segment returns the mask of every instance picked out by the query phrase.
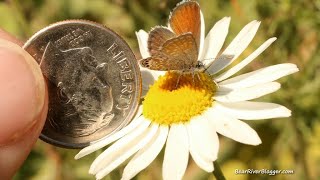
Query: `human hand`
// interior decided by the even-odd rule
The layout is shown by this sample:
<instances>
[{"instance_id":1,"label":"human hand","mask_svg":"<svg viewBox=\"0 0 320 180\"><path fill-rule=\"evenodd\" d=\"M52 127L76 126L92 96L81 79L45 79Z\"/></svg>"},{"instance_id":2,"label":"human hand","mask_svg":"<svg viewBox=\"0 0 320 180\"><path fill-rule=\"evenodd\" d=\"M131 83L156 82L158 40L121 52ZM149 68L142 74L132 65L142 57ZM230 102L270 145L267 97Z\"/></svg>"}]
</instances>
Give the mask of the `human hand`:
<instances>
[{"instance_id":1,"label":"human hand","mask_svg":"<svg viewBox=\"0 0 320 180\"><path fill-rule=\"evenodd\" d=\"M48 99L46 86L39 66L35 60L25 51L21 47L22 43L7 33L0 29L0 176L2 180L11 179L25 160L39 136L44 124L46 118L48 107Z\"/></svg>"}]
</instances>

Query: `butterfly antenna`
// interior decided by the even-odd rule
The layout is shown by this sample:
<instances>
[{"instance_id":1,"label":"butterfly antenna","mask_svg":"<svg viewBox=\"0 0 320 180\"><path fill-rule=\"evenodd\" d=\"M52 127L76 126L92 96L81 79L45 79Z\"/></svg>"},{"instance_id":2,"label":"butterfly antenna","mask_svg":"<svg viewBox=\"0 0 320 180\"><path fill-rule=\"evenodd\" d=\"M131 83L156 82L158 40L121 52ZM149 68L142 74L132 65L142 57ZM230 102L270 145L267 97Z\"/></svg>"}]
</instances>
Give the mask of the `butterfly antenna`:
<instances>
[{"instance_id":1,"label":"butterfly antenna","mask_svg":"<svg viewBox=\"0 0 320 180\"><path fill-rule=\"evenodd\" d=\"M207 58L205 59L200 60L202 61L209 60L218 59L216 58Z\"/></svg>"},{"instance_id":2,"label":"butterfly antenna","mask_svg":"<svg viewBox=\"0 0 320 180\"><path fill-rule=\"evenodd\" d=\"M222 55L217 56L219 57L213 58L207 58L200 61L213 60L222 59L226 61L229 60L233 59L234 57L234 55L230 55L226 54L227 55L222 54ZM206 67L202 72L206 71L213 63L215 61L213 61L208 65Z\"/></svg>"},{"instance_id":3,"label":"butterfly antenna","mask_svg":"<svg viewBox=\"0 0 320 180\"><path fill-rule=\"evenodd\" d=\"M202 66L205 68L201 69L201 72L205 72L211 65L213 61L212 61L209 66L205 67L204 65ZM209 60L214 60L219 58L207 58L205 59L200 60L200 62L201 62Z\"/></svg>"}]
</instances>

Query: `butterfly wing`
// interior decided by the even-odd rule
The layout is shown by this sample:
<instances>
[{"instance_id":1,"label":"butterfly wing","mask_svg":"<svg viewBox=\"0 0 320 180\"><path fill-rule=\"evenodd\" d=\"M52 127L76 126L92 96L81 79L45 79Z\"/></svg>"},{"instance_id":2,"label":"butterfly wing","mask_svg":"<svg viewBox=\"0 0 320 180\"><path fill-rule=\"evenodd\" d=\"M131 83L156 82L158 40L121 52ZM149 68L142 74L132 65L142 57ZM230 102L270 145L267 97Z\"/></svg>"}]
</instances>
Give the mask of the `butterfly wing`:
<instances>
[{"instance_id":1,"label":"butterfly wing","mask_svg":"<svg viewBox=\"0 0 320 180\"><path fill-rule=\"evenodd\" d=\"M175 37L176 36L173 32L168 29L164 27L157 26L150 31L148 39L148 49L151 55L152 56L153 56L159 53L159 51L162 45L168 40Z\"/></svg>"},{"instance_id":2,"label":"butterfly wing","mask_svg":"<svg viewBox=\"0 0 320 180\"><path fill-rule=\"evenodd\" d=\"M152 56L141 60L140 61L141 66L152 70L166 71L171 70L170 67L170 62L168 58L167 60L167 57L156 56Z\"/></svg>"},{"instance_id":3,"label":"butterfly wing","mask_svg":"<svg viewBox=\"0 0 320 180\"><path fill-rule=\"evenodd\" d=\"M191 33L187 33L174 38L168 40L162 45L157 53L150 57L140 61L140 64L144 67L154 70L160 70L164 71L171 70L177 70L186 71L191 68L196 66L197 60L197 48L195 40Z\"/></svg>"},{"instance_id":4,"label":"butterfly wing","mask_svg":"<svg viewBox=\"0 0 320 180\"><path fill-rule=\"evenodd\" d=\"M169 19L169 24L174 33L178 36L189 32L193 35L196 42L197 48L199 48L200 42L200 32L201 22L200 7L198 3L194 1L183 1L182 3L178 4L171 14L170 18Z\"/></svg>"},{"instance_id":5,"label":"butterfly wing","mask_svg":"<svg viewBox=\"0 0 320 180\"><path fill-rule=\"evenodd\" d=\"M197 63L198 52L196 42L192 34L191 33L187 33L171 39L165 42L160 50L160 52L163 56L167 56L171 63L173 65L172 70L187 70L195 66Z\"/></svg>"}]
</instances>

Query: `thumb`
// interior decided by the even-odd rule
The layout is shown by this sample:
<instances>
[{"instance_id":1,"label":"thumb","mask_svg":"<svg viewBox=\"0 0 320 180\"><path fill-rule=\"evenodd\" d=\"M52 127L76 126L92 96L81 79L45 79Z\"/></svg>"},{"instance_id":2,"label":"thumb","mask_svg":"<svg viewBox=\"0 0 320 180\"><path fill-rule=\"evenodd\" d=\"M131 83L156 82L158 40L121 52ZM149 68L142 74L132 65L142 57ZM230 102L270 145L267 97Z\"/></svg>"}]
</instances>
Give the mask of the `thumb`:
<instances>
[{"instance_id":1,"label":"thumb","mask_svg":"<svg viewBox=\"0 0 320 180\"><path fill-rule=\"evenodd\" d=\"M0 38L0 177L7 179L11 178L21 165L29 153L33 145L36 141L41 131L46 117L47 109L47 100L48 102L45 83L40 68L34 59L18 45L3 39L9 36L0 33L1 37Z\"/></svg>"}]
</instances>

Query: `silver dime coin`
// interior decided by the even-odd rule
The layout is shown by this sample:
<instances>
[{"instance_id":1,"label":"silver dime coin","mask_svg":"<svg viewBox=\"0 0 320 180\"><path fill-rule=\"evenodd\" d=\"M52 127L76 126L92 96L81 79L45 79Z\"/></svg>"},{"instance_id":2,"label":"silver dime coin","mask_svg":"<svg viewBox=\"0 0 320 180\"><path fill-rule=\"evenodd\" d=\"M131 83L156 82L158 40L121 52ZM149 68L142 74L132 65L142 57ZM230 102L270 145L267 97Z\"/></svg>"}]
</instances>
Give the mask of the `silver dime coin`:
<instances>
[{"instance_id":1,"label":"silver dime coin","mask_svg":"<svg viewBox=\"0 0 320 180\"><path fill-rule=\"evenodd\" d=\"M124 127L134 117L140 99L141 85L140 71L135 56L127 44L121 37L111 30L103 26L93 22L81 20L69 20L53 24L41 30L32 36L24 45L24 49L30 53L40 65L43 73L47 80L49 95L49 109L47 119L43 130L40 137L43 140L54 145L67 148L82 148Z\"/></svg>"}]
</instances>

